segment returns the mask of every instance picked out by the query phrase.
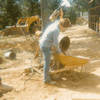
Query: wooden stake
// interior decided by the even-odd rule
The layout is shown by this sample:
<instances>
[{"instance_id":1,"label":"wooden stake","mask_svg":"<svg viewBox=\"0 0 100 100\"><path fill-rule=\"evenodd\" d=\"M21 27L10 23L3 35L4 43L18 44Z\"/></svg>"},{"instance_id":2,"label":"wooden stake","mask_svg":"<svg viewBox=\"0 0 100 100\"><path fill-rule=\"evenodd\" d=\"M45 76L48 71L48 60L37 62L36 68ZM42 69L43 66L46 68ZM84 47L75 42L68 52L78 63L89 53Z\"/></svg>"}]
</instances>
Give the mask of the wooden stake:
<instances>
[{"instance_id":1,"label":"wooden stake","mask_svg":"<svg viewBox=\"0 0 100 100\"><path fill-rule=\"evenodd\" d=\"M19 24L19 26L25 38L26 39L27 39L24 32L20 26Z\"/></svg>"}]
</instances>

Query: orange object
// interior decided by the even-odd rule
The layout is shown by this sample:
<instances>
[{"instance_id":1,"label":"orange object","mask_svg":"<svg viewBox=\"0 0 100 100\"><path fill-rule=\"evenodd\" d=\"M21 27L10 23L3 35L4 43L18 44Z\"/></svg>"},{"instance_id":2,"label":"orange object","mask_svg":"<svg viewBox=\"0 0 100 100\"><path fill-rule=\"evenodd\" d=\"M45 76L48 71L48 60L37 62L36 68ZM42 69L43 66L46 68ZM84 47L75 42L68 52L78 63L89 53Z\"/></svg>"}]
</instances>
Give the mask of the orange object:
<instances>
[{"instance_id":1,"label":"orange object","mask_svg":"<svg viewBox=\"0 0 100 100\"><path fill-rule=\"evenodd\" d=\"M79 57L69 56L56 54L53 54L53 55L55 58L55 60L62 64L66 66L82 66L88 63L89 61L89 59Z\"/></svg>"}]
</instances>

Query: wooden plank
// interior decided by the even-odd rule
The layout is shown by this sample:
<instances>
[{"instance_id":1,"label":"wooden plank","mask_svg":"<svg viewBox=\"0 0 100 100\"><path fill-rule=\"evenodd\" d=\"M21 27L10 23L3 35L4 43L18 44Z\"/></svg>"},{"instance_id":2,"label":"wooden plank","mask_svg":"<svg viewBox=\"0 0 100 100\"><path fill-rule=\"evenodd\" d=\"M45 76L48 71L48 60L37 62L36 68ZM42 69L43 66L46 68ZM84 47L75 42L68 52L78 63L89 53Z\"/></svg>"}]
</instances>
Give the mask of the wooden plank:
<instances>
[{"instance_id":1,"label":"wooden plank","mask_svg":"<svg viewBox=\"0 0 100 100\"><path fill-rule=\"evenodd\" d=\"M42 71L37 69L38 68L33 67L33 70L37 71L39 74L43 76L43 72Z\"/></svg>"},{"instance_id":2,"label":"wooden plank","mask_svg":"<svg viewBox=\"0 0 100 100\"><path fill-rule=\"evenodd\" d=\"M65 68L59 69L60 70L50 71L50 74L55 74L55 73L59 73L60 72L66 71L71 69L77 68L77 67L81 67L81 66L76 65L76 66L65 66ZM83 66L82 67L83 67Z\"/></svg>"},{"instance_id":3,"label":"wooden plank","mask_svg":"<svg viewBox=\"0 0 100 100\"><path fill-rule=\"evenodd\" d=\"M91 22L88 23L96 24L97 23ZM98 24L96 25L100 25L100 23Z\"/></svg>"}]
</instances>

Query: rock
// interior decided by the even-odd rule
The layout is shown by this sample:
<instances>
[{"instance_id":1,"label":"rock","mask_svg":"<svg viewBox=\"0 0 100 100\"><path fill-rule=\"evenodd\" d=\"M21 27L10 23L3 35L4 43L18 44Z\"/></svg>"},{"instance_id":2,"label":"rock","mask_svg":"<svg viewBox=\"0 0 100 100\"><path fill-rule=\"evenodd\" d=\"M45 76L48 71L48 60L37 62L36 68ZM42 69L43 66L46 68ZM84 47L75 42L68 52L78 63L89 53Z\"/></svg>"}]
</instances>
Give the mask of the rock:
<instances>
[{"instance_id":1,"label":"rock","mask_svg":"<svg viewBox=\"0 0 100 100\"><path fill-rule=\"evenodd\" d=\"M13 87L9 85L3 84L3 82L0 86L0 90L8 91L12 91L13 89Z\"/></svg>"},{"instance_id":2,"label":"rock","mask_svg":"<svg viewBox=\"0 0 100 100\"><path fill-rule=\"evenodd\" d=\"M83 25L86 25L87 23L88 22L83 22Z\"/></svg>"},{"instance_id":3,"label":"rock","mask_svg":"<svg viewBox=\"0 0 100 100\"><path fill-rule=\"evenodd\" d=\"M13 60L11 59L16 59L16 54L13 52L6 52L4 55L5 58L9 59Z\"/></svg>"},{"instance_id":4,"label":"rock","mask_svg":"<svg viewBox=\"0 0 100 100\"><path fill-rule=\"evenodd\" d=\"M37 37L41 36L42 32L43 31L36 31L35 34L36 38Z\"/></svg>"}]
</instances>

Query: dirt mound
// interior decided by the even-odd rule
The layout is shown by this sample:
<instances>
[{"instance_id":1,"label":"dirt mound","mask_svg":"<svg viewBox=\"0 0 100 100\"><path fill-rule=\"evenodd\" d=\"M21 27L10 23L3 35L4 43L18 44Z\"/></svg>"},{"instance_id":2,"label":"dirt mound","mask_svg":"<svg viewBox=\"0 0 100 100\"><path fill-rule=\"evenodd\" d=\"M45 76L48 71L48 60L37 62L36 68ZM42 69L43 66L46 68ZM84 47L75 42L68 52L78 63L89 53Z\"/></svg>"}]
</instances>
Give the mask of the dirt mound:
<instances>
[{"instance_id":1,"label":"dirt mound","mask_svg":"<svg viewBox=\"0 0 100 100\"><path fill-rule=\"evenodd\" d=\"M38 45L38 41L27 40L25 41L18 42L8 43L0 43L0 47L1 49L8 48L17 49L24 50L35 51L36 50Z\"/></svg>"}]
</instances>

